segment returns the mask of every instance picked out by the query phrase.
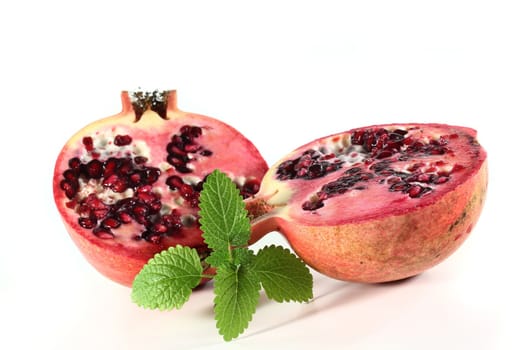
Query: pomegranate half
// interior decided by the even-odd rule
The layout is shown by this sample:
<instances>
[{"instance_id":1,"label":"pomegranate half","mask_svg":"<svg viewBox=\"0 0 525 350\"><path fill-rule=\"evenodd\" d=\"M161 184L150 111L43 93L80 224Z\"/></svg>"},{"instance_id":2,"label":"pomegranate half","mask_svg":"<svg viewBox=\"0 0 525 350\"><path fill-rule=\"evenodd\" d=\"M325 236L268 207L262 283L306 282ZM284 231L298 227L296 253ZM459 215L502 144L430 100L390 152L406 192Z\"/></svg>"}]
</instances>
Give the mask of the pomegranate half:
<instances>
[{"instance_id":1,"label":"pomegranate half","mask_svg":"<svg viewBox=\"0 0 525 350\"><path fill-rule=\"evenodd\" d=\"M295 150L272 166L263 179L260 192L246 203L252 218L253 243L270 231L280 231L287 239L295 251L308 264L320 272L337 279L364 282L383 282L397 280L416 275L442 261L456 250L469 235L481 212L487 186L487 168L486 153L476 139L476 131L470 128L438 124L397 124L369 126L318 139Z\"/></svg>"},{"instance_id":2,"label":"pomegranate half","mask_svg":"<svg viewBox=\"0 0 525 350\"><path fill-rule=\"evenodd\" d=\"M245 197L251 196L257 192L262 178L269 167L252 143L232 127L210 117L181 111L176 106L176 91L121 93L123 108L119 114L89 124L70 138L61 151L56 162L53 181L54 197L58 210L71 237L88 261L100 272L114 281L129 286L144 264L156 253L178 244L197 248L203 259L209 254L198 225L198 198L205 177L215 169L220 169L231 177Z\"/></svg>"}]
</instances>

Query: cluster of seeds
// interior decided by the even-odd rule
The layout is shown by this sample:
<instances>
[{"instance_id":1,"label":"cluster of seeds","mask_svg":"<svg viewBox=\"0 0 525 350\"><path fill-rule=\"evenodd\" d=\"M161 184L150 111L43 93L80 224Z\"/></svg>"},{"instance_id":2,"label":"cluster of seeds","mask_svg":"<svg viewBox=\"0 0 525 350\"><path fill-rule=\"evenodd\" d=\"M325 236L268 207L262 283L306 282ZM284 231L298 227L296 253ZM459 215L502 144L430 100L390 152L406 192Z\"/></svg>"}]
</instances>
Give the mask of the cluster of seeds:
<instances>
[{"instance_id":1,"label":"cluster of seeds","mask_svg":"<svg viewBox=\"0 0 525 350\"><path fill-rule=\"evenodd\" d=\"M143 186L136 189L133 197L126 198L122 199L111 205L106 204L94 194L90 194L84 199L80 203L78 210L80 216L78 223L84 228L89 229L93 229L93 232L97 237L105 239L115 237L111 229L117 229L123 224L129 224L134 221L144 226L145 230L133 238L138 240L143 239L150 242L159 243L162 236L172 235L178 232L183 226L180 216L174 208L169 214L160 214L162 206L159 198L152 190L151 186Z\"/></svg>"},{"instance_id":2,"label":"cluster of seeds","mask_svg":"<svg viewBox=\"0 0 525 350\"><path fill-rule=\"evenodd\" d=\"M92 137L86 136L82 140L86 152L91 156L89 160L82 161L78 156L69 160L69 167L64 171L60 187L70 201L67 205L79 214L78 222L81 227L91 230L98 238L107 239L114 237L114 230L125 224L136 222L145 228L133 238L159 244L163 236L174 235L184 227L197 224L197 220L189 214L183 217L174 209L170 209L162 204L160 196L153 187L162 174L158 167L147 166L148 159L143 156L131 156L129 152L118 152L127 155L122 157L110 156L107 160L102 160L103 149L96 149ZM190 162L195 160L197 155L208 157L212 156L213 152L204 148L195 141L202 135L202 128L197 126L183 125L178 134L173 135L167 147L167 162L181 174L192 173ZM167 187L172 191L177 191L189 207L197 208L200 194L205 178L195 184L185 183L179 175L171 175L166 180ZM244 198L251 196L258 192L260 184L258 180L248 179L238 186ZM122 150L133 142L132 137L128 135L116 135L110 143Z\"/></svg>"},{"instance_id":3,"label":"cluster of seeds","mask_svg":"<svg viewBox=\"0 0 525 350\"><path fill-rule=\"evenodd\" d=\"M300 178L305 179L314 179L322 177L341 168L343 161L335 157L334 153L328 154L324 154L320 151L311 149L306 151L299 157L295 159L285 161L279 165L276 173L279 180L287 180Z\"/></svg>"},{"instance_id":4,"label":"cluster of seeds","mask_svg":"<svg viewBox=\"0 0 525 350\"><path fill-rule=\"evenodd\" d=\"M192 172L192 169L188 166L191 161L196 159L194 155L198 154L202 156L208 157L212 156L213 152L204 148L195 141L202 135L202 127L186 125L180 128L180 134L173 134L171 141L166 148L168 154L167 158L167 162L175 168L178 172L186 174Z\"/></svg>"},{"instance_id":5,"label":"cluster of seeds","mask_svg":"<svg viewBox=\"0 0 525 350\"><path fill-rule=\"evenodd\" d=\"M407 130L398 129L391 131L381 128L374 129L356 130L351 134L346 145L335 152L325 153L326 148L312 149L306 151L300 156L294 159L285 161L278 166L276 179L282 180L301 179L310 180L322 177L345 166L352 166L335 180L324 185L307 201L301 206L305 210L312 211L323 207L326 199L343 194L350 190L364 190L373 179L380 184L385 184L390 192L401 192L412 198L418 198L432 191L434 186L447 182L452 171L457 171L460 167L456 166L451 170L440 170L445 162L437 161L431 166L422 162L414 163L404 170L395 170L394 162L402 162L424 156L442 155L451 151L446 147L448 140L458 136L453 135L431 139L426 142L409 137Z\"/></svg>"},{"instance_id":6,"label":"cluster of seeds","mask_svg":"<svg viewBox=\"0 0 525 350\"><path fill-rule=\"evenodd\" d=\"M129 188L137 188L144 185L151 185L157 181L161 173L159 168L146 166L147 158L140 156L133 158L121 158L111 157L104 161L97 159L93 159L86 163L75 157L69 160L69 168L63 172L63 179L59 185L69 199L74 199L81 187L81 181L85 183L91 179L100 180L103 187L110 189L117 193L121 193L125 191Z\"/></svg>"}]
</instances>

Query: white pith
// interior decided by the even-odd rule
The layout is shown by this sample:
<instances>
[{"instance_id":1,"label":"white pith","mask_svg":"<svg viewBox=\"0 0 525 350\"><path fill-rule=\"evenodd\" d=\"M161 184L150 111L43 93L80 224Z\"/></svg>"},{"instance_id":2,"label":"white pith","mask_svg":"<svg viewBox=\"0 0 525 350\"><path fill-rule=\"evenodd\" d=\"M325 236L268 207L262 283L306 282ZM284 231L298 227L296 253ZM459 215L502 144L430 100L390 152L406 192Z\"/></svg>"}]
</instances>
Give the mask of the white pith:
<instances>
[{"instance_id":1,"label":"white pith","mask_svg":"<svg viewBox=\"0 0 525 350\"><path fill-rule=\"evenodd\" d=\"M107 130L98 132L94 135L92 135L94 149L100 155L99 160L105 160L111 157L134 157L141 156L150 159L151 155L150 150L146 142L141 140L133 140L131 144L123 146L118 146L114 144L114 138L118 135L125 135L128 133L123 129L117 128ZM82 162L87 162L94 158L90 154L83 146L82 152L79 158Z\"/></svg>"}]
</instances>

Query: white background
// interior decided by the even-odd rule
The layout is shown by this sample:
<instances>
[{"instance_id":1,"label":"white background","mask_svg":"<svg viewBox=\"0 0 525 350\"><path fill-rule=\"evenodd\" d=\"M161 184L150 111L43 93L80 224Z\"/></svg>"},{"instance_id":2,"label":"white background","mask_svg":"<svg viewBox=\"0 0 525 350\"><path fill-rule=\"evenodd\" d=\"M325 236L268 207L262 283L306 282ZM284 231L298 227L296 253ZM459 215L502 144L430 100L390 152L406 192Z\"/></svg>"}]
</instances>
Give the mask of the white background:
<instances>
[{"instance_id":1,"label":"white background","mask_svg":"<svg viewBox=\"0 0 525 350\"><path fill-rule=\"evenodd\" d=\"M519 1L231 1L131 1L76 4L76 2L41 1L3 1L0 7L0 200L3 205L0 211L0 349L316 349L321 348L384 349L523 349L524 286L523 171L523 130L521 120L525 115L525 11ZM224 343L217 333L213 318L211 285L193 295L181 311L163 312L142 310L130 302L130 290L100 277L84 260L62 226L52 198L51 177L56 156L67 138L90 121L120 112L120 90L142 88L177 88L181 109L215 117L235 126L254 142L270 164L294 148L318 137L354 127L386 122L443 122L470 126L479 130L479 139L489 153L490 182L486 206L470 238L450 259L420 276L400 284L366 285L336 281L314 273L314 301L308 304L275 304L263 298L248 330L235 342ZM275 242L286 244L278 234L271 234L261 244Z\"/></svg>"}]
</instances>

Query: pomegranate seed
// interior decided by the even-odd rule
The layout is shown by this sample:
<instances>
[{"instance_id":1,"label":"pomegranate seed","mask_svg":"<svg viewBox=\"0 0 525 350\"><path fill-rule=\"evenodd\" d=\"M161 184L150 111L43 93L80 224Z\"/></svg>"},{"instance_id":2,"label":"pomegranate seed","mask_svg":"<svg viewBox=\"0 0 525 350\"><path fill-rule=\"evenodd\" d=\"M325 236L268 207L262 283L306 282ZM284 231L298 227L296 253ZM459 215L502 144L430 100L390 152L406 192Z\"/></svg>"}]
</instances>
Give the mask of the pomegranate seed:
<instances>
[{"instance_id":1,"label":"pomegranate seed","mask_svg":"<svg viewBox=\"0 0 525 350\"><path fill-rule=\"evenodd\" d=\"M156 223L151 227L151 231L154 233L161 234L165 233L168 231L168 227L162 224L158 223Z\"/></svg>"},{"instance_id":2,"label":"pomegranate seed","mask_svg":"<svg viewBox=\"0 0 525 350\"><path fill-rule=\"evenodd\" d=\"M139 204L134 207L133 206L132 212L135 217L135 218L140 217L144 217L149 214L149 210L147 206L140 204Z\"/></svg>"},{"instance_id":3,"label":"pomegranate seed","mask_svg":"<svg viewBox=\"0 0 525 350\"><path fill-rule=\"evenodd\" d=\"M68 180L62 180L60 183L60 188L64 191L67 198L72 200L75 196L77 192L78 188L78 184L74 184L76 183Z\"/></svg>"},{"instance_id":4,"label":"pomegranate seed","mask_svg":"<svg viewBox=\"0 0 525 350\"><path fill-rule=\"evenodd\" d=\"M186 184L182 184L182 185L179 189L179 191L184 198L186 199L190 199L194 193L193 189L190 185Z\"/></svg>"},{"instance_id":5,"label":"pomegranate seed","mask_svg":"<svg viewBox=\"0 0 525 350\"><path fill-rule=\"evenodd\" d=\"M252 179L247 181L246 181L242 188L241 193L244 196L250 196L255 194L259 191L260 187L260 184L258 180Z\"/></svg>"},{"instance_id":6,"label":"pomegranate seed","mask_svg":"<svg viewBox=\"0 0 525 350\"><path fill-rule=\"evenodd\" d=\"M185 125L181 127L179 131L180 131L181 134L190 134L191 132L191 126L189 125Z\"/></svg>"},{"instance_id":7,"label":"pomegranate seed","mask_svg":"<svg viewBox=\"0 0 525 350\"><path fill-rule=\"evenodd\" d=\"M410 187L410 185L404 182L400 182L392 185L389 189L389 191L393 192L402 191L404 192L405 191Z\"/></svg>"},{"instance_id":8,"label":"pomegranate seed","mask_svg":"<svg viewBox=\"0 0 525 350\"><path fill-rule=\"evenodd\" d=\"M161 235L160 234L156 234L150 231L145 231L141 233L141 238L149 242L157 244L160 243L161 237Z\"/></svg>"},{"instance_id":9,"label":"pomegranate seed","mask_svg":"<svg viewBox=\"0 0 525 350\"><path fill-rule=\"evenodd\" d=\"M189 144L184 146L184 151L191 153L194 153L198 151L202 148L200 145L194 144Z\"/></svg>"},{"instance_id":10,"label":"pomegranate seed","mask_svg":"<svg viewBox=\"0 0 525 350\"><path fill-rule=\"evenodd\" d=\"M152 190L152 186L150 185L143 185L145 186L141 186L136 189L137 193L150 193Z\"/></svg>"},{"instance_id":11,"label":"pomegranate seed","mask_svg":"<svg viewBox=\"0 0 525 350\"><path fill-rule=\"evenodd\" d=\"M363 143L363 141L364 131L358 130L353 133L351 137L351 143L355 145L362 145Z\"/></svg>"},{"instance_id":12,"label":"pomegranate seed","mask_svg":"<svg viewBox=\"0 0 525 350\"><path fill-rule=\"evenodd\" d=\"M302 177L306 177L306 176L308 173L308 169L306 168L301 168L303 169L299 169L295 175L300 178Z\"/></svg>"},{"instance_id":13,"label":"pomegranate seed","mask_svg":"<svg viewBox=\"0 0 525 350\"><path fill-rule=\"evenodd\" d=\"M90 206L84 202L82 203L80 203L78 210L78 214L83 217L89 216L92 210L88 207Z\"/></svg>"},{"instance_id":14,"label":"pomegranate seed","mask_svg":"<svg viewBox=\"0 0 525 350\"><path fill-rule=\"evenodd\" d=\"M157 234L151 234L145 239L148 241L155 244L160 244L161 238L161 236Z\"/></svg>"},{"instance_id":15,"label":"pomegranate seed","mask_svg":"<svg viewBox=\"0 0 525 350\"><path fill-rule=\"evenodd\" d=\"M113 174L103 180L102 185L102 186L106 187L110 187L118 180L118 176L115 174Z\"/></svg>"},{"instance_id":16,"label":"pomegranate seed","mask_svg":"<svg viewBox=\"0 0 525 350\"><path fill-rule=\"evenodd\" d=\"M123 179L118 178L111 186L110 188L115 192L117 193L121 193L125 191L128 187L126 181Z\"/></svg>"},{"instance_id":17,"label":"pomegranate seed","mask_svg":"<svg viewBox=\"0 0 525 350\"><path fill-rule=\"evenodd\" d=\"M312 211L320 208L324 206L324 203L320 201L308 201L303 203L302 208L304 210Z\"/></svg>"},{"instance_id":18,"label":"pomegranate seed","mask_svg":"<svg viewBox=\"0 0 525 350\"><path fill-rule=\"evenodd\" d=\"M197 208L199 204L199 197L197 196L198 197L194 197L189 200L190 206L193 208Z\"/></svg>"},{"instance_id":19,"label":"pomegranate seed","mask_svg":"<svg viewBox=\"0 0 525 350\"><path fill-rule=\"evenodd\" d=\"M382 159L387 158L393 155L393 153L389 150L384 150L380 152L376 157L378 159Z\"/></svg>"},{"instance_id":20,"label":"pomegranate seed","mask_svg":"<svg viewBox=\"0 0 525 350\"><path fill-rule=\"evenodd\" d=\"M82 142L86 150L86 151L90 152L93 151L94 148L93 143L93 139L91 137L87 136L88 137L83 137Z\"/></svg>"},{"instance_id":21,"label":"pomegranate seed","mask_svg":"<svg viewBox=\"0 0 525 350\"><path fill-rule=\"evenodd\" d=\"M119 168L118 169L118 173L121 175L126 175L130 174L133 169L133 164L131 160L132 159L123 158L125 159L121 159L121 164Z\"/></svg>"},{"instance_id":22,"label":"pomegranate seed","mask_svg":"<svg viewBox=\"0 0 525 350\"><path fill-rule=\"evenodd\" d=\"M119 220L115 218L110 217L105 219L101 222L101 226L105 228L118 228L121 224L121 222Z\"/></svg>"},{"instance_id":23,"label":"pomegranate seed","mask_svg":"<svg viewBox=\"0 0 525 350\"><path fill-rule=\"evenodd\" d=\"M426 174L421 174L417 177L417 181L421 182L428 183L430 179L430 175Z\"/></svg>"},{"instance_id":24,"label":"pomegranate seed","mask_svg":"<svg viewBox=\"0 0 525 350\"><path fill-rule=\"evenodd\" d=\"M183 150L184 146L184 142L180 135L174 134L176 135L173 135L171 140L174 146L180 149L181 150ZM168 152L169 154L169 149Z\"/></svg>"},{"instance_id":25,"label":"pomegranate seed","mask_svg":"<svg viewBox=\"0 0 525 350\"><path fill-rule=\"evenodd\" d=\"M137 186L141 184L143 179L142 176L142 172L136 171L130 175L128 179L131 186L133 187Z\"/></svg>"},{"instance_id":26,"label":"pomegranate seed","mask_svg":"<svg viewBox=\"0 0 525 350\"><path fill-rule=\"evenodd\" d=\"M152 184L156 182L160 176L161 172L160 173L160 169L152 167L147 167L145 170L144 176L145 178L144 180L146 184Z\"/></svg>"},{"instance_id":27,"label":"pomegranate seed","mask_svg":"<svg viewBox=\"0 0 525 350\"><path fill-rule=\"evenodd\" d=\"M146 163L148 160L148 158L143 156L136 156L134 159L135 164L140 165Z\"/></svg>"},{"instance_id":28,"label":"pomegranate seed","mask_svg":"<svg viewBox=\"0 0 525 350\"><path fill-rule=\"evenodd\" d=\"M81 164L82 164L79 158L75 157L69 160L68 164L71 169L75 171L79 171L80 169Z\"/></svg>"},{"instance_id":29,"label":"pomegranate seed","mask_svg":"<svg viewBox=\"0 0 525 350\"><path fill-rule=\"evenodd\" d=\"M78 175L75 171L71 169L66 169L68 170L64 171L63 176L65 179L71 182L74 182L78 180Z\"/></svg>"},{"instance_id":30,"label":"pomegranate seed","mask_svg":"<svg viewBox=\"0 0 525 350\"><path fill-rule=\"evenodd\" d=\"M430 149L428 152L428 154L433 155L440 155L445 154L446 151L445 148L441 147L437 147Z\"/></svg>"},{"instance_id":31,"label":"pomegranate seed","mask_svg":"<svg viewBox=\"0 0 525 350\"><path fill-rule=\"evenodd\" d=\"M393 133L398 134L403 136L407 134L408 132L407 130L397 129L393 131Z\"/></svg>"},{"instance_id":32,"label":"pomegranate seed","mask_svg":"<svg viewBox=\"0 0 525 350\"><path fill-rule=\"evenodd\" d=\"M441 176L439 177L434 181L432 181L436 184L442 184L448 181L449 179L449 177L445 176Z\"/></svg>"},{"instance_id":33,"label":"pomegranate seed","mask_svg":"<svg viewBox=\"0 0 525 350\"><path fill-rule=\"evenodd\" d=\"M397 176L393 177L392 177L387 180L387 184L392 184L399 183L401 180L401 178Z\"/></svg>"},{"instance_id":34,"label":"pomegranate seed","mask_svg":"<svg viewBox=\"0 0 525 350\"><path fill-rule=\"evenodd\" d=\"M168 177L166 181L166 183L171 190L174 190L179 188L184 184L182 180L179 176L173 175L169 177Z\"/></svg>"},{"instance_id":35,"label":"pomegranate seed","mask_svg":"<svg viewBox=\"0 0 525 350\"><path fill-rule=\"evenodd\" d=\"M129 214L125 212L120 212L118 215L120 221L125 224L130 223L132 220L132 216Z\"/></svg>"},{"instance_id":36,"label":"pomegranate seed","mask_svg":"<svg viewBox=\"0 0 525 350\"><path fill-rule=\"evenodd\" d=\"M173 155L177 155L186 156L186 152L184 149L185 147L181 140L180 142L169 142L166 148L168 154Z\"/></svg>"},{"instance_id":37,"label":"pomegranate seed","mask_svg":"<svg viewBox=\"0 0 525 350\"><path fill-rule=\"evenodd\" d=\"M422 190L422 187L417 185L409 188L407 192L411 198L415 198L418 197Z\"/></svg>"},{"instance_id":38,"label":"pomegranate seed","mask_svg":"<svg viewBox=\"0 0 525 350\"><path fill-rule=\"evenodd\" d=\"M103 219L108 214L109 210L108 208L104 207L105 208L93 209L90 212L90 216L92 216L100 220L101 219Z\"/></svg>"},{"instance_id":39,"label":"pomegranate seed","mask_svg":"<svg viewBox=\"0 0 525 350\"><path fill-rule=\"evenodd\" d=\"M197 138L201 136L202 134L202 130L201 128L196 126L192 126L189 133L195 138Z\"/></svg>"},{"instance_id":40,"label":"pomegranate seed","mask_svg":"<svg viewBox=\"0 0 525 350\"><path fill-rule=\"evenodd\" d=\"M93 232L98 238L105 239L110 239L114 238L114 236L112 232L108 229L100 228L102 227L98 227L94 229Z\"/></svg>"},{"instance_id":41,"label":"pomegranate seed","mask_svg":"<svg viewBox=\"0 0 525 350\"><path fill-rule=\"evenodd\" d=\"M415 163L413 164L409 167L407 169L408 171L413 172L422 167L426 164L423 163Z\"/></svg>"},{"instance_id":42,"label":"pomegranate seed","mask_svg":"<svg viewBox=\"0 0 525 350\"><path fill-rule=\"evenodd\" d=\"M98 179L102 177L104 169L103 168L103 163L96 159L93 159L86 165L85 170L89 178Z\"/></svg>"},{"instance_id":43,"label":"pomegranate seed","mask_svg":"<svg viewBox=\"0 0 525 350\"><path fill-rule=\"evenodd\" d=\"M169 164L175 167L180 166L185 166L185 161L179 158L179 156L173 154L169 154L171 155L168 155L167 160Z\"/></svg>"},{"instance_id":44,"label":"pomegranate seed","mask_svg":"<svg viewBox=\"0 0 525 350\"><path fill-rule=\"evenodd\" d=\"M132 140L132 138L128 135L116 135L114 139L114 144L117 146L123 146L131 144Z\"/></svg>"},{"instance_id":45,"label":"pomegranate seed","mask_svg":"<svg viewBox=\"0 0 525 350\"><path fill-rule=\"evenodd\" d=\"M185 166L187 165L178 165L180 166L175 166L175 168L178 172L183 173L185 174L190 173L193 171L187 167Z\"/></svg>"},{"instance_id":46,"label":"pomegranate seed","mask_svg":"<svg viewBox=\"0 0 525 350\"><path fill-rule=\"evenodd\" d=\"M151 202L152 203L148 203L149 205L150 211L153 213L157 213L161 210L162 206L162 202L158 199L156 199Z\"/></svg>"},{"instance_id":47,"label":"pomegranate seed","mask_svg":"<svg viewBox=\"0 0 525 350\"><path fill-rule=\"evenodd\" d=\"M90 229L94 228L97 222L95 218L80 217L78 220L79 225L84 228L89 229Z\"/></svg>"},{"instance_id":48,"label":"pomegranate seed","mask_svg":"<svg viewBox=\"0 0 525 350\"><path fill-rule=\"evenodd\" d=\"M146 203L150 203L156 199L157 199L156 195L150 192L138 192L136 197Z\"/></svg>"},{"instance_id":49,"label":"pomegranate seed","mask_svg":"<svg viewBox=\"0 0 525 350\"><path fill-rule=\"evenodd\" d=\"M104 164L104 177L106 178L115 173L116 173L116 171L120 165L120 160L116 158L109 158Z\"/></svg>"}]
</instances>

